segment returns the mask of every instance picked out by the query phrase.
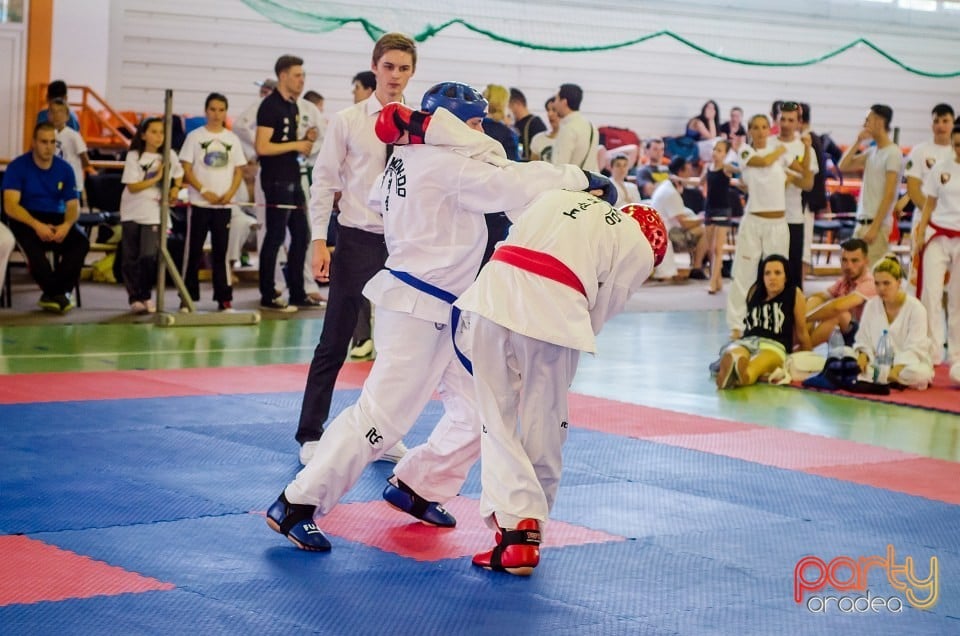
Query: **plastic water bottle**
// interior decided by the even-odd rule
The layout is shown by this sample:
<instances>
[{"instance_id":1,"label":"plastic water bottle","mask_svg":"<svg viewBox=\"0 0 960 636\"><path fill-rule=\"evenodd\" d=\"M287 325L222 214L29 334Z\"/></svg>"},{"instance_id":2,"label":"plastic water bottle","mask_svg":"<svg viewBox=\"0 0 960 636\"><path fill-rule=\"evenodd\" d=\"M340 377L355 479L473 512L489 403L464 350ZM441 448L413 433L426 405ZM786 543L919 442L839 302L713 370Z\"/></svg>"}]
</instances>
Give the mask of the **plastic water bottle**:
<instances>
[{"instance_id":1,"label":"plastic water bottle","mask_svg":"<svg viewBox=\"0 0 960 636\"><path fill-rule=\"evenodd\" d=\"M874 369L874 384L887 385L889 372L893 364L894 356L893 346L887 329L883 331L877 345Z\"/></svg>"},{"instance_id":2,"label":"plastic water bottle","mask_svg":"<svg viewBox=\"0 0 960 636\"><path fill-rule=\"evenodd\" d=\"M828 357L831 359L841 359L844 357L845 347L845 341L841 330L839 326L837 326L830 335L828 347Z\"/></svg>"}]
</instances>

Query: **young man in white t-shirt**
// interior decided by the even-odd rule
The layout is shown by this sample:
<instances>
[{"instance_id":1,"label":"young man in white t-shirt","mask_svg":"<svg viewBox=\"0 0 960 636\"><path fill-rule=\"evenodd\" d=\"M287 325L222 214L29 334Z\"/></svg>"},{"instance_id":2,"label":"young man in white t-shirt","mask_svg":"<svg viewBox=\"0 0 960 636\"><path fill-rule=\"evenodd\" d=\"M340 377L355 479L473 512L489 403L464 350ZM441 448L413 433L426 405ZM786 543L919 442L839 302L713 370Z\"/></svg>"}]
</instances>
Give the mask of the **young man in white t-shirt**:
<instances>
[{"instance_id":1,"label":"young man in white t-shirt","mask_svg":"<svg viewBox=\"0 0 960 636\"><path fill-rule=\"evenodd\" d=\"M705 278L702 268L707 249L703 219L685 207L681 194L684 181L693 177L692 165L684 157L675 157L671 162L669 167L671 178L662 182L656 187L650 200L650 204L660 215L669 233L670 240L664 262L654 273L659 278L668 277L675 280L680 280L675 262L666 262L673 258L674 250L690 253L691 264L690 277L701 280Z\"/></svg>"},{"instance_id":2,"label":"young man in white t-shirt","mask_svg":"<svg viewBox=\"0 0 960 636\"><path fill-rule=\"evenodd\" d=\"M932 359L935 364L943 360L943 343L947 342L951 369L951 378L960 384L960 128L954 128L950 138L955 155L947 160L939 161L933 166L924 184L925 204L913 238L914 251L920 263L917 286L920 291L920 298L927 311L930 338L933 346ZM950 277L947 289L947 316L945 320L942 302L945 276L949 271ZM947 333L943 334L946 321Z\"/></svg>"},{"instance_id":3,"label":"young man in white t-shirt","mask_svg":"<svg viewBox=\"0 0 960 636\"><path fill-rule=\"evenodd\" d=\"M214 297L220 311L232 310L232 290L227 259L228 235L232 210L230 203L243 181L243 167L246 161L239 138L224 126L228 105L227 98L219 93L210 93L205 102L206 125L188 134L180 151L180 160L183 166L185 180L189 187L190 209L188 216L188 243L183 266L185 285L194 302L199 300L198 270L208 230L211 236Z\"/></svg>"},{"instance_id":4,"label":"young man in white t-shirt","mask_svg":"<svg viewBox=\"0 0 960 636\"><path fill-rule=\"evenodd\" d=\"M893 112L889 106L875 103L869 110L857 139L842 156L838 164L839 171L843 172L863 170L862 184L858 200L854 236L865 240L868 245L868 262L872 266L890 250L888 236L893 223L892 212L897 200L903 161L900 148L891 139L889 133ZM870 138L876 143L864 149L860 146Z\"/></svg>"}]
</instances>

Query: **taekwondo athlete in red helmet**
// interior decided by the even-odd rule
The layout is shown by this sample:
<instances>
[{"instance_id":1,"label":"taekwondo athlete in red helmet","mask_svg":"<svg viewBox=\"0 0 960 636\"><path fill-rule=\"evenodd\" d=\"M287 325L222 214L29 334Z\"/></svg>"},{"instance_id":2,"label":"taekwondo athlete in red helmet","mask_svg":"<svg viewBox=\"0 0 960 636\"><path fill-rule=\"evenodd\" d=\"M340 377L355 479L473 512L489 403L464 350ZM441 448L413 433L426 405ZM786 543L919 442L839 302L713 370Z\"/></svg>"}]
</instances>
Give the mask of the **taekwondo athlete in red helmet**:
<instances>
[{"instance_id":1,"label":"taekwondo athlete in red helmet","mask_svg":"<svg viewBox=\"0 0 960 636\"><path fill-rule=\"evenodd\" d=\"M451 333L451 302L475 280L486 242L484 212L522 209L546 189L614 188L603 176L587 174L576 166L555 166L541 162L523 164L506 161L500 145L478 131L487 103L471 86L448 82L427 91L422 105L428 112L416 112L401 104L387 104L376 121L377 134L386 144L409 140L419 145L396 145L386 169L371 190L371 203L380 207L389 256L385 267L368 282L363 293L378 307L374 338L379 352L356 404L344 410L327 428L312 459L288 486L267 513L268 524L302 549L324 551L331 546L312 518L329 512L367 466L406 434L436 390L446 410L426 444L408 451L383 495L389 503L431 525L449 527L456 522L441 504L456 495L480 452L479 426L471 378L456 358ZM433 133L463 144L452 148L421 144Z\"/></svg>"},{"instance_id":2,"label":"taekwondo athlete in red helmet","mask_svg":"<svg viewBox=\"0 0 960 636\"><path fill-rule=\"evenodd\" d=\"M555 190L543 194L525 211L476 280L454 304L463 311L457 342L471 362L483 433L481 437L481 515L496 532L496 547L473 557L474 566L528 576L538 564L541 534L557 495L562 463L561 452L567 433L567 391L575 375L580 352L596 352L595 336L609 318L620 312L631 295L645 282L666 252L668 233L655 209L635 203L619 210L586 193Z\"/></svg>"}]
</instances>

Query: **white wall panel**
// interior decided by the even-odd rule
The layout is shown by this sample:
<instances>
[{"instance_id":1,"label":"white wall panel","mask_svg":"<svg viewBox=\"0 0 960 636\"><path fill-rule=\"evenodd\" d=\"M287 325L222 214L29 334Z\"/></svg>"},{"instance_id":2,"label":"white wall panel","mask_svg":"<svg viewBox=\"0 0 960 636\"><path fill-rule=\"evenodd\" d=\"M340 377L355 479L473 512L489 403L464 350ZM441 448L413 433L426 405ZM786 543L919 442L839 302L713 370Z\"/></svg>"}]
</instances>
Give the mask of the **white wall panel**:
<instances>
[{"instance_id":1,"label":"white wall panel","mask_svg":"<svg viewBox=\"0 0 960 636\"><path fill-rule=\"evenodd\" d=\"M458 79L481 87L490 82L522 87L536 111L561 82L579 83L586 92L583 111L598 124L631 127L643 135L682 134L685 123L709 97L718 101L724 113L735 104L750 113L767 111L772 100L782 98L811 102L816 129L833 132L839 142L853 139L868 105L879 101L895 109L894 125L902 127L901 141L909 144L929 137L929 110L935 102L946 101L960 108L960 79L931 79L908 73L862 45L819 65L793 68L773 68L726 63L706 56L666 37L611 51L570 54L531 50L497 42L457 25L420 44L420 65L407 95L413 100L437 80ZM480 3L430 3L486 28L530 41L586 45L626 40L665 28L714 51L743 58L791 61L813 58L861 36L867 38L907 63L933 72L960 70L956 33L960 17L932 16L851 2L765 3L749 0L730 7L708 2L593 2L509 2L499 0ZM271 75L275 57L288 52L304 56L309 88L323 93L330 112L349 105L349 80L355 72L368 68L372 41L357 24L327 33L300 33L270 22L238 0L111 0L109 100L121 109L160 110L165 87L175 89L175 110L199 115L204 96L213 89L229 95L235 115L255 98L254 81ZM354 4L358 15L366 15L385 28L407 25L412 32L443 21L429 8L383 11L381 2L366 0ZM780 6L797 7L788 14Z\"/></svg>"}]
</instances>

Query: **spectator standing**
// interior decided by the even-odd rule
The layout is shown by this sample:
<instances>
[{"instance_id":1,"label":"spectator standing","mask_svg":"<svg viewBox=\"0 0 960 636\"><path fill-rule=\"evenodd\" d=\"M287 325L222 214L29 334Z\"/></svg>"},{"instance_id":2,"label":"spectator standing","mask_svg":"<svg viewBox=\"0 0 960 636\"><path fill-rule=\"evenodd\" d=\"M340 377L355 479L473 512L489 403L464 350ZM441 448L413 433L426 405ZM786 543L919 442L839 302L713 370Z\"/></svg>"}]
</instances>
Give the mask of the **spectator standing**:
<instances>
[{"instance_id":1,"label":"spectator standing","mask_svg":"<svg viewBox=\"0 0 960 636\"><path fill-rule=\"evenodd\" d=\"M555 139L551 160L555 165L566 164L576 165L587 171L599 172L598 152L599 134L597 128L580 113L583 91L577 84L562 84L552 102L560 119L559 129Z\"/></svg>"},{"instance_id":2,"label":"spectator standing","mask_svg":"<svg viewBox=\"0 0 960 636\"><path fill-rule=\"evenodd\" d=\"M871 106L865 119L863 127L856 140L841 157L838 167L843 172L863 170L862 184L858 199L854 236L865 240L868 246L868 262L872 264L884 257L889 248L888 236L892 225L892 212L897 199L903 160L900 148L890 138L889 133L893 112L889 106L877 104ZM873 144L864 149L863 144L871 139Z\"/></svg>"},{"instance_id":3,"label":"spectator standing","mask_svg":"<svg viewBox=\"0 0 960 636\"><path fill-rule=\"evenodd\" d=\"M78 196L82 199L86 172L95 173L89 160L87 147L82 136L67 125L70 113L66 102L58 98L51 101L48 108L50 121L56 129L57 141L57 156L65 160L74 171Z\"/></svg>"},{"instance_id":4,"label":"spectator standing","mask_svg":"<svg viewBox=\"0 0 960 636\"><path fill-rule=\"evenodd\" d=\"M545 108L550 128L549 130L538 133L531 138L530 147L530 156L531 160L540 160L552 162L553 143L559 130L559 117L556 112L552 97L545 102Z\"/></svg>"},{"instance_id":5,"label":"spectator standing","mask_svg":"<svg viewBox=\"0 0 960 636\"><path fill-rule=\"evenodd\" d=\"M791 165L786 174L785 197L785 214L790 240L788 258L791 279L802 291L805 221L802 193L813 189L814 175L820 171L811 147L812 141L809 134L800 134L801 120L800 106L797 102L783 101L779 117L779 133L770 143L785 146L787 158Z\"/></svg>"},{"instance_id":6,"label":"spectator standing","mask_svg":"<svg viewBox=\"0 0 960 636\"><path fill-rule=\"evenodd\" d=\"M548 130L541 118L528 111L527 100L523 92L516 88L510 88L508 106L515 120L515 125L519 138L519 146L520 160L528 162L531 158L531 141L538 134Z\"/></svg>"},{"instance_id":7,"label":"spectator standing","mask_svg":"<svg viewBox=\"0 0 960 636\"><path fill-rule=\"evenodd\" d=\"M737 167L725 162L730 149L730 142L726 140L717 140L712 152L712 162L704 166L701 181L705 190L705 244L708 251L711 269L708 293L716 295L722 288L722 275L723 251L727 239L728 229L732 226L730 200L731 177L737 172Z\"/></svg>"},{"instance_id":8,"label":"spectator standing","mask_svg":"<svg viewBox=\"0 0 960 636\"><path fill-rule=\"evenodd\" d=\"M208 231L211 238L212 275L215 300L220 311L232 310L232 289L227 258L228 236L232 212L230 203L243 181L243 166L247 164L237 135L225 128L228 105L227 97L218 93L211 93L205 100L206 125L188 133L181 150L180 155L185 180L189 187L190 209L188 215L187 248L183 266L185 286L193 301L200 300L198 272Z\"/></svg>"},{"instance_id":9,"label":"spectator standing","mask_svg":"<svg viewBox=\"0 0 960 636\"><path fill-rule=\"evenodd\" d=\"M907 159L905 170L907 193L915 208L912 218L911 235L914 235L925 205L926 197L923 191L923 186L934 165L941 161L952 161L955 155L950 136L955 124L955 113L950 105L942 103L936 105L931 112L933 139L929 141L924 141L914 145Z\"/></svg>"},{"instance_id":10,"label":"spectator standing","mask_svg":"<svg viewBox=\"0 0 960 636\"><path fill-rule=\"evenodd\" d=\"M261 183L265 199L265 220L266 230L260 254L259 268L260 304L262 308L285 312L296 311L298 305L308 306L308 301L304 287L304 264L310 232L305 209L305 196L302 188L299 155L308 156L319 133L315 128L313 134L302 139L298 138L299 109L296 100L304 85L303 59L286 54L276 61L277 88L261 102L257 112L257 128L255 144L261 167ZM278 251L283 244L289 228L291 240L288 253L287 284L289 291L289 303L275 293L275 270Z\"/></svg>"},{"instance_id":11,"label":"spectator standing","mask_svg":"<svg viewBox=\"0 0 960 636\"><path fill-rule=\"evenodd\" d=\"M156 308L151 296L153 287L157 281L157 260L158 256L163 170L162 148L165 134L163 121L158 118L147 118L140 123L125 160L121 181L125 186L120 201L122 268L124 281L128 294L131 312L138 314L155 312ZM175 153L171 148L169 157L170 163L170 177L173 182L170 192L171 201L175 201L183 175L183 169Z\"/></svg>"},{"instance_id":12,"label":"spectator standing","mask_svg":"<svg viewBox=\"0 0 960 636\"><path fill-rule=\"evenodd\" d=\"M928 314L933 360L937 364L943 359L943 343L947 343L950 363L954 365L960 363L960 127L953 129L951 137L954 153L952 159L938 161L931 170L924 184L925 204L913 238L914 251L920 264L917 283L920 298ZM949 282L947 288L947 315L945 318L943 305L944 279L949 272ZM944 334L945 323L948 329Z\"/></svg>"}]
</instances>

